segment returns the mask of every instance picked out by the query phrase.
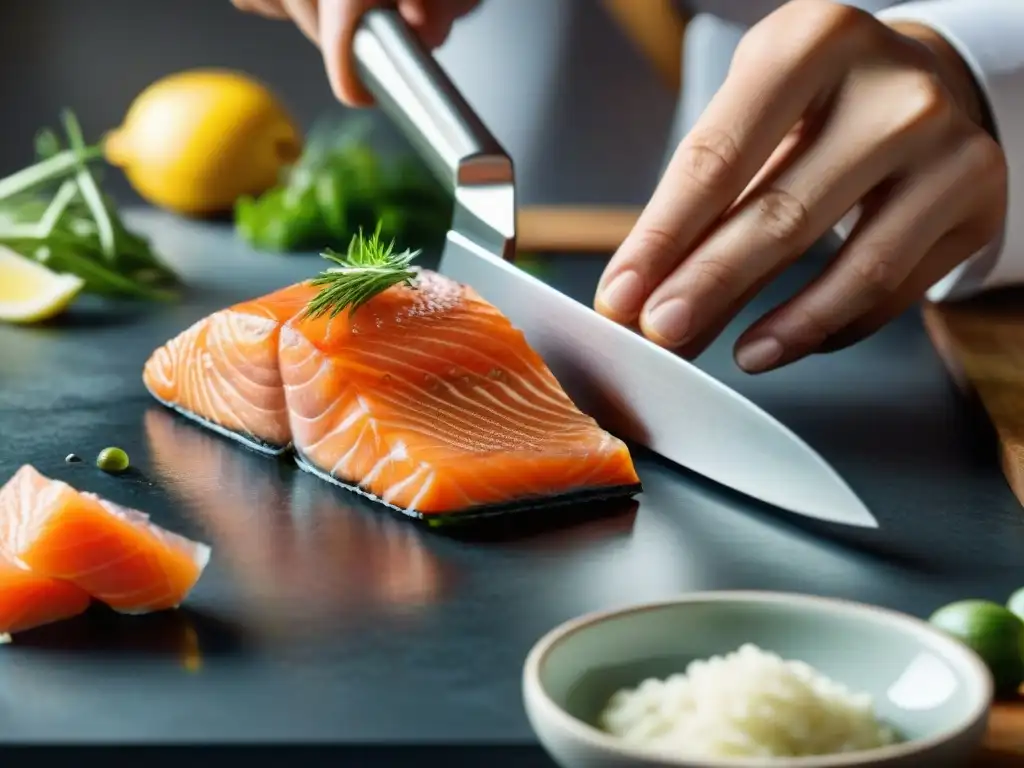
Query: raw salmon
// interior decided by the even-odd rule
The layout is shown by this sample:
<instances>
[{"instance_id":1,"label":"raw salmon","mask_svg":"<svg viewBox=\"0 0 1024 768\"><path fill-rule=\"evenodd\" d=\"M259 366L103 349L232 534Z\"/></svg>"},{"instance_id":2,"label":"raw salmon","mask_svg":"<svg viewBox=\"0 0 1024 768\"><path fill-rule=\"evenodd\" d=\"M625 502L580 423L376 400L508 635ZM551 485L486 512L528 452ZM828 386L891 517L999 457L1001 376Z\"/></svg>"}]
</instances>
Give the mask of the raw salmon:
<instances>
[{"instance_id":1,"label":"raw salmon","mask_svg":"<svg viewBox=\"0 0 1024 768\"><path fill-rule=\"evenodd\" d=\"M0 490L0 551L8 560L44 577L67 581L121 613L144 613L177 607L196 584L210 557L210 547L167 531L151 522L146 514L115 504L92 494L79 492L62 482L47 478L26 464Z\"/></svg>"},{"instance_id":2,"label":"raw salmon","mask_svg":"<svg viewBox=\"0 0 1024 768\"><path fill-rule=\"evenodd\" d=\"M506 317L470 288L423 269L415 286L393 286L351 313L309 319L300 314L285 323L280 333L279 362L295 450L305 468L417 517L489 512L635 494L641 487L627 447L574 405L543 361Z\"/></svg>"},{"instance_id":3,"label":"raw salmon","mask_svg":"<svg viewBox=\"0 0 1024 768\"><path fill-rule=\"evenodd\" d=\"M91 599L88 593L72 583L38 574L5 558L0 558L0 634L14 634L46 624L71 618L84 612L90 605Z\"/></svg>"},{"instance_id":4,"label":"raw salmon","mask_svg":"<svg viewBox=\"0 0 1024 768\"><path fill-rule=\"evenodd\" d=\"M144 367L143 381L153 396L162 403L214 430L263 452L275 455L285 452L290 444L290 433L278 362L279 331L282 323L298 313L315 294L317 289L305 283L299 283L258 299L238 304L205 317L155 351Z\"/></svg>"}]
</instances>

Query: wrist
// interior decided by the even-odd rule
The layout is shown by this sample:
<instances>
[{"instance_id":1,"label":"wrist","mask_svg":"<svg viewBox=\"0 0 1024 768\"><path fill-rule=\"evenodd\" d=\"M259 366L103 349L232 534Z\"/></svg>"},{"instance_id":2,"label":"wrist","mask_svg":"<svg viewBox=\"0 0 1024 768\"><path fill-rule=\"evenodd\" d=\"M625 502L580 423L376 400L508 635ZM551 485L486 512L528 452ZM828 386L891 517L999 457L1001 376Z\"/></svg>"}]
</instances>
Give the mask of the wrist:
<instances>
[{"instance_id":1,"label":"wrist","mask_svg":"<svg viewBox=\"0 0 1024 768\"><path fill-rule=\"evenodd\" d=\"M991 128L985 96L967 64L946 38L934 29L924 24L913 22L894 22L889 25L894 31L923 45L933 56L937 75L949 89L959 105L974 123L989 132Z\"/></svg>"}]
</instances>

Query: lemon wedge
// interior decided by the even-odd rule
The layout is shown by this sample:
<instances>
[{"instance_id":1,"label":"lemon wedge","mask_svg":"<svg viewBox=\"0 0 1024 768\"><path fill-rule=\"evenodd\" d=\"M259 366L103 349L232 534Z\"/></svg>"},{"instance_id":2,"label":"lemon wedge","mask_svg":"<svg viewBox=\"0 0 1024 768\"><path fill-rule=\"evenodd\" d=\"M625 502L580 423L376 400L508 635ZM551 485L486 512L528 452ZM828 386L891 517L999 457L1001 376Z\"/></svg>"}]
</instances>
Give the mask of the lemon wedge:
<instances>
[{"instance_id":1,"label":"lemon wedge","mask_svg":"<svg viewBox=\"0 0 1024 768\"><path fill-rule=\"evenodd\" d=\"M83 288L84 282L81 278L68 274L58 274L8 248L0 246L0 321L28 324L48 319L60 314L75 298Z\"/></svg>"}]
</instances>

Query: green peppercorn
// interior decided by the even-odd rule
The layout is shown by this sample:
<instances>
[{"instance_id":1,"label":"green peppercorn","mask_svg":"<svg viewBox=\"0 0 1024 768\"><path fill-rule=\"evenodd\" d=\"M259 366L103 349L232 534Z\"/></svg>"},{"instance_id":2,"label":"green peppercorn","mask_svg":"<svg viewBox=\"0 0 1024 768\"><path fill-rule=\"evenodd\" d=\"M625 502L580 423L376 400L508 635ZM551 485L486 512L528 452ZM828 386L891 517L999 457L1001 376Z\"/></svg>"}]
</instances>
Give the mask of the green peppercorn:
<instances>
[{"instance_id":1,"label":"green peppercorn","mask_svg":"<svg viewBox=\"0 0 1024 768\"><path fill-rule=\"evenodd\" d=\"M123 450L116 447L109 447L102 450L99 454L96 460L96 466L104 472L113 473L118 473L126 471L130 464L128 454Z\"/></svg>"}]
</instances>

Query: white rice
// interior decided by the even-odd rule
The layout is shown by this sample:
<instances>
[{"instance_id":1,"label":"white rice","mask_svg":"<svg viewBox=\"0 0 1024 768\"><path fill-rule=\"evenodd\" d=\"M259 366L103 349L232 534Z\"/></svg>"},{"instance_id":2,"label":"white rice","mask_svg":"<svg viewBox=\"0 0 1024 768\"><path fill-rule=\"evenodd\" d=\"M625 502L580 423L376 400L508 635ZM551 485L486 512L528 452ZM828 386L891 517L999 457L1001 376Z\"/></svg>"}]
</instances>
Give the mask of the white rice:
<instances>
[{"instance_id":1,"label":"white rice","mask_svg":"<svg viewBox=\"0 0 1024 768\"><path fill-rule=\"evenodd\" d=\"M897 742L896 734L877 719L870 694L854 693L802 662L785 660L748 643L735 652L688 664L686 671L663 680L647 679L634 689L623 689L613 694L598 722L605 731L635 746L654 749L687 758L746 757L769 758L834 754L872 749Z\"/></svg>"}]
</instances>

